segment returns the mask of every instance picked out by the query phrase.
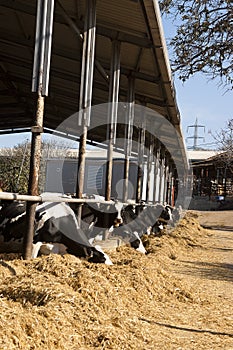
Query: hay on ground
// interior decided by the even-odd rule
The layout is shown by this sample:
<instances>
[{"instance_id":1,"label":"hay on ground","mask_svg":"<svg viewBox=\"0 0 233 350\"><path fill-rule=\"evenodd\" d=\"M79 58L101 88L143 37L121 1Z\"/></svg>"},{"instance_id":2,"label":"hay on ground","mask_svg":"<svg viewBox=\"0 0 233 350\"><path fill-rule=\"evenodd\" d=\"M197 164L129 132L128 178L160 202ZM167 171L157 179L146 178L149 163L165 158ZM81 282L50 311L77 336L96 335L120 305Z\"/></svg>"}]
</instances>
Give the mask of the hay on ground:
<instances>
[{"instance_id":1,"label":"hay on ground","mask_svg":"<svg viewBox=\"0 0 233 350\"><path fill-rule=\"evenodd\" d=\"M7 254L1 254L0 273L1 282L0 287L0 333L0 349L21 349L25 350L66 349L157 349L161 340L165 349L167 344L171 344L171 339L161 334L160 339L156 338L157 331L156 322L169 322L169 316L166 309L178 305L182 305L178 309L201 302L201 296L194 293L190 287L169 272L169 266L184 249L194 249L198 242L199 237L208 233L200 227L195 217L189 215L182 219L176 228L159 237L144 237L149 254L145 256L126 246L122 246L109 253L114 265L110 266L89 263L67 254L63 256L57 255L44 256L28 261L20 260L19 255Z\"/></svg>"}]
</instances>

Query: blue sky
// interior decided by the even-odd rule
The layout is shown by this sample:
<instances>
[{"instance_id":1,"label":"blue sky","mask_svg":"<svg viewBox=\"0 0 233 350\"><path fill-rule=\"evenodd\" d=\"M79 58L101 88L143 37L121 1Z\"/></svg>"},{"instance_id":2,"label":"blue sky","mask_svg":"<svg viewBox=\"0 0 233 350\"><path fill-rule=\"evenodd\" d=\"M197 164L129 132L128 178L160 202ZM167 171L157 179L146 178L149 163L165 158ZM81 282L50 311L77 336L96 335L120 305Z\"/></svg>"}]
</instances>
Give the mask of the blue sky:
<instances>
[{"instance_id":1,"label":"blue sky","mask_svg":"<svg viewBox=\"0 0 233 350\"><path fill-rule=\"evenodd\" d=\"M199 138L198 143L201 147L215 149L216 145L215 141L210 132L214 134L222 128L225 128L227 121L233 118L233 90L227 92L222 86L219 86L219 80L211 80L203 74L199 74L196 74L184 83L182 83L174 74L174 80L176 91L177 101L181 116L181 124L187 147L189 148L193 146L193 139L187 139L187 137L192 137L194 133L194 128L189 128L189 133L187 130L188 126L194 124L197 117L198 121L198 125L205 125L205 133L203 128L198 128L198 136L204 137L204 140ZM164 33L167 43L169 53L169 57L172 57L172 51L168 46L169 41L175 33L175 26L169 18L162 17Z\"/></svg>"},{"instance_id":2,"label":"blue sky","mask_svg":"<svg viewBox=\"0 0 233 350\"><path fill-rule=\"evenodd\" d=\"M222 128L225 128L227 121L233 117L233 109L232 92L224 93L223 89L217 86L217 81L208 81L206 77L200 74L198 74L183 84L180 80L175 80L175 84L177 96L177 101L181 116L181 123L184 137L186 138L192 136L194 132L194 128L189 128L189 132L187 132L187 127L194 124L197 117L198 121L198 124L205 126L205 133L203 128L198 128L198 136L206 138L205 140L199 139L197 143L206 148L215 148L215 141L210 132L214 134ZM186 144L188 148L193 145L193 140L188 138Z\"/></svg>"}]
</instances>

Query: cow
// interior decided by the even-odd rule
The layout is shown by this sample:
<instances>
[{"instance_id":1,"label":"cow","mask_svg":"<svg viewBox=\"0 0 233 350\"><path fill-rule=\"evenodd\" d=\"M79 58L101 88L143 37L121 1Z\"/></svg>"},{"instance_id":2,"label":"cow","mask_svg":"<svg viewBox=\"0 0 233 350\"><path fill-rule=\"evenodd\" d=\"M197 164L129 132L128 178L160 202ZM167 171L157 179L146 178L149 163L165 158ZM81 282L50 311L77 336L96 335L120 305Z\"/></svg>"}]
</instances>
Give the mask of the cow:
<instances>
[{"instance_id":1,"label":"cow","mask_svg":"<svg viewBox=\"0 0 233 350\"><path fill-rule=\"evenodd\" d=\"M119 201L111 201L111 203L90 203L92 204L85 203L82 207L82 228L85 232L90 242L92 243L99 240L102 240L104 236L117 236L121 238L125 243L129 243L131 247L144 254L146 253L146 251L141 240L140 235L136 228L131 229L131 228L124 229L129 222L133 220L133 213ZM104 201L104 197L93 195L85 198L93 198L102 202ZM73 206L74 212L75 210L75 206Z\"/></svg>"},{"instance_id":2,"label":"cow","mask_svg":"<svg viewBox=\"0 0 233 350\"><path fill-rule=\"evenodd\" d=\"M170 208L158 203L155 205L146 206L143 202L135 207L130 205L125 208L125 212L129 218L127 220L130 226L137 227L140 236L144 234L147 234L151 232L157 232L157 229L163 230L164 224L166 224L172 220Z\"/></svg>"},{"instance_id":3,"label":"cow","mask_svg":"<svg viewBox=\"0 0 233 350\"><path fill-rule=\"evenodd\" d=\"M36 257L43 243L61 244L66 247L66 252L76 256L85 258L90 262L112 264L109 257L104 253L100 247L94 247L88 240L84 233L78 225L77 219L72 209L65 203L45 202L37 206L35 218L35 232L33 242L36 246L33 246L33 257ZM4 212L1 212L0 230L5 242L12 240L21 239L26 228L26 210L25 203L22 207L21 203L15 201L4 208L5 213L7 213L7 217L4 218Z\"/></svg>"},{"instance_id":4,"label":"cow","mask_svg":"<svg viewBox=\"0 0 233 350\"><path fill-rule=\"evenodd\" d=\"M174 226L174 222L178 220L180 216L179 210L167 204L163 205L159 203L149 206L144 203L123 205L123 203L113 200L111 204L103 203L93 203L89 204L85 203L82 208L82 227L91 243L103 239L103 234L105 230L112 236L117 236L130 243L132 247L144 253L146 253L141 240L142 235L151 233L155 234L160 232L169 224ZM102 202L104 201L104 197L94 195L86 196L86 198L93 198Z\"/></svg>"},{"instance_id":5,"label":"cow","mask_svg":"<svg viewBox=\"0 0 233 350\"><path fill-rule=\"evenodd\" d=\"M183 208L176 208L171 206L167 204L163 205L157 202L155 205L149 205L149 206L142 202L142 203L134 205L129 205L125 207L123 215L127 213L128 219L124 218L123 220L128 222L133 221L130 225L133 230L137 228L137 231L139 232L140 238L144 234L155 234L160 232L168 225L174 226L179 219Z\"/></svg>"},{"instance_id":6,"label":"cow","mask_svg":"<svg viewBox=\"0 0 233 350\"><path fill-rule=\"evenodd\" d=\"M2 203L2 207L0 211L0 235L2 235L4 241L10 241L11 239L15 241L19 240L23 237L21 233L23 229L24 231L25 225L26 208L26 204L25 202L17 201L5 201Z\"/></svg>"}]
</instances>

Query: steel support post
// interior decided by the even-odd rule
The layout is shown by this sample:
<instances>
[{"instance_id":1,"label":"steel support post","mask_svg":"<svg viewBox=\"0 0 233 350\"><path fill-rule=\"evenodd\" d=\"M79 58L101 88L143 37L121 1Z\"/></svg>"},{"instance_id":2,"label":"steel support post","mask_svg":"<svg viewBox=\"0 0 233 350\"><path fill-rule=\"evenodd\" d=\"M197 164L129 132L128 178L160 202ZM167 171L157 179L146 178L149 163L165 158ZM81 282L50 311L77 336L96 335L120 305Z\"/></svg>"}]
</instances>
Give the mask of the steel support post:
<instances>
[{"instance_id":1,"label":"steel support post","mask_svg":"<svg viewBox=\"0 0 233 350\"><path fill-rule=\"evenodd\" d=\"M174 199L175 191L175 181L173 173L172 172L171 181L171 198L170 202L171 206L174 206L175 204L175 197Z\"/></svg>"},{"instance_id":2,"label":"steel support post","mask_svg":"<svg viewBox=\"0 0 233 350\"><path fill-rule=\"evenodd\" d=\"M119 87L120 83L120 43L116 39L112 43L112 53L110 78L109 95L108 121L107 128L107 136L106 138L108 143L107 158L106 180L105 197L106 200L109 201L111 197L112 172L113 162L113 147L116 137L117 116L118 108Z\"/></svg>"},{"instance_id":3,"label":"steel support post","mask_svg":"<svg viewBox=\"0 0 233 350\"><path fill-rule=\"evenodd\" d=\"M41 135L43 128L44 103L44 98L40 93L38 96L35 126L32 129L31 149L30 162L29 182L28 187L28 194L37 196L38 194L39 172L40 168L41 148ZM34 226L35 212L37 203L28 201L26 209L27 227L24 237L23 242L23 259L30 259L32 255L32 247L34 232Z\"/></svg>"},{"instance_id":4,"label":"steel support post","mask_svg":"<svg viewBox=\"0 0 233 350\"><path fill-rule=\"evenodd\" d=\"M149 138L149 143L147 151L147 177L146 194L146 202L148 203L150 200L151 184L151 180L152 162L153 148L154 148L152 135L150 133Z\"/></svg>"},{"instance_id":5,"label":"steel support post","mask_svg":"<svg viewBox=\"0 0 233 350\"><path fill-rule=\"evenodd\" d=\"M153 205L156 201L156 185L157 171L156 167L157 165L157 161L156 157L155 150L153 150L153 155L152 159L153 165L153 199L152 197Z\"/></svg>"},{"instance_id":6,"label":"steel support post","mask_svg":"<svg viewBox=\"0 0 233 350\"><path fill-rule=\"evenodd\" d=\"M32 92L37 92L38 96L36 114L34 124L31 129L32 133L30 163L29 177L28 190L28 194L34 196L38 196L39 173L40 169L41 147L41 137L43 130L44 106L44 99L48 94L49 78L51 55L52 36L53 28L54 0L38 0L37 5L36 28L34 60L32 79ZM26 207L27 226L23 240L23 259L30 259L32 255L32 247L34 232L34 228L35 214L37 203L29 201Z\"/></svg>"},{"instance_id":7,"label":"steel support post","mask_svg":"<svg viewBox=\"0 0 233 350\"><path fill-rule=\"evenodd\" d=\"M174 206L175 200L174 196L175 194L175 183L174 170L174 166L172 166L171 175L171 191L170 198L171 206Z\"/></svg>"},{"instance_id":8,"label":"steel support post","mask_svg":"<svg viewBox=\"0 0 233 350\"><path fill-rule=\"evenodd\" d=\"M173 180L173 164L170 160L169 168L169 172L168 187L168 200L167 200L169 205L173 205L172 202L172 196Z\"/></svg>"},{"instance_id":9,"label":"steel support post","mask_svg":"<svg viewBox=\"0 0 233 350\"><path fill-rule=\"evenodd\" d=\"M125 154L124 173L123 202L126 202L128 198L128 194L129 174L129 169L130 163L129 159L131 154L132 142L133 131L134 109L135 98L134 89L134 84L135 80L131 75L128 79L128 96L127 103L128 101L127 108L125 126Z\"/></svg>"},{"instance_id":10,"label":"steel support post","mask_svg":"<svg viewBox=\"0 0 233 350\"><path fill-rule=\"evenodd\" d=\"M172 196L172 200L174 204L173 203L173 207L177 199L179 188L178 189L179 185L179 181L178 177L177 170L175 167L173 174L173 179L174 183Z\"/></svg>"},{"instance_id":11,"label":"steel support post","mask_svg":"<svg viewBox=\"0 0 233 350\"><path fill-rule=\"evenodd\" d=\"M160 143L157 139L154 145L154 184L153 201L155 204L156 200L156 196L158 189L157 183L158 179L159 164L160 152L161 151L160 147Z\"/></svg>"},{"instance_id":12,"label":"steel support post","mask_svg":"<svg viewBox=\"0 0 233 350\"><path fill-rule=\"evenodd\" d=\"M163 198L164 202L168 203L167 202L168 196L167 190L168 192L168 188L169 174L169 164L168 166L167 161L165 158L165 162L164 177L164 189Z\"/></svg>"},{"instance_id":13,"label":"steel support post","mask_svg":"<svg viewBox=\"0 0 233 350\"><path fill-rule=\"evenodd\" d=\"M143 170L143 163L144 153L145 135L145 129L143 124L142 126L139 130L138 141L138 170L137 179L136 198L136 202L139 203L140 203L142 195L142 188Z\"/></svg>"},{"instance_id":14,"label":"steel support post","mask_svg":"<svg viewBox=\"0 0 233 350\"><path fill-rule=\"evenodd\" d=\"M86 146L88 126L89 126L91 115L92 89L93 89L94 61L95 54L96 22L96 0L87 0L86 5L86 13L83 38L82 68L81 73L80 91L79 106L79 124L82 125L82 133L80 137L79 151L77 180L76 187L76 198L82 198L84 185L85 169ZM77 213L78 215L78 220L80 225L81 219L82 206L79 204Z\"/></svg>"},{"instance_id":15,"label":"steel support post","mask_svg":"<svg viewBox=\"0 0 233 350\"><path fill-rule=\"evenodd\" d=\"M60 8L61 13L64 18L69 26L75 34L76 34L82 43L84 40L84 36L81 31L80 29L70 16L65 10L60 1L57 0L57 3ZM94 63L96 68L107 83L108 85L109 81L109 77L100 63L96 58Z\"/></svg>"},{"instance_id":16,"label":"steel support post","mask_svg":"<svg viewBox=\"0 0 233 350\"><path fill-rule=\"evenodd\" d=\"M160 171L159 186L158 199L160 203L163 203L163 190L162 192L163 186L164 174L165 162L164 153L164 149L162 148L160 156Z\"/></svg>"}]
</instances>

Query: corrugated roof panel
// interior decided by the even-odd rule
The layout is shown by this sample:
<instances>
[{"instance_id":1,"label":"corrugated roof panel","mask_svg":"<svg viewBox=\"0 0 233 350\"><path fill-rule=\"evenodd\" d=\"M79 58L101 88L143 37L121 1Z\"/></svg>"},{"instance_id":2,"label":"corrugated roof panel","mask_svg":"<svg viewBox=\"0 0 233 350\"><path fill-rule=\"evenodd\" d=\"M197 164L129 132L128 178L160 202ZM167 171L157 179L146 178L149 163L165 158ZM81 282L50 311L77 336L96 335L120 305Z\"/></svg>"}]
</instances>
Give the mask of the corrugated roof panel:
<instances>
[{"instance_id":1,"label":"corrugated roof panel","mask_svg":"<svg viewBox=\"0 0 233 350\"><path fill-rule=\"evenodd\" d=\"M158 78L159 72L153 53L152 49L143 49L143 52L140 67L140 71L147 74L151 75L152 78Z\"/></svg>"},{"instance_id":2,"label":"corrugated roof panel","mask_svg":"<svg viewBox=\"0 0 233 350\"><path fill-rule=\"evenodd\" d=\"M179 127L178 112L172 86L169 66L167 62L166 50L161 29L159 12L155 7L156 2L152 0L133 1L129 0L97 0L97 28L96 57L108 74L111 64L111 40L118 39L122 42L121 49L121 70L123 74L120 83L120 101L126 101L128 83L127 76L132 72L136 79L135 86L137 103L147 102L148 106L168 117ZM18 95L23 95L23 99L19 96L19 119L13 118L6 120L0 120L0 129L8 125L15 127L22 124L22 101L25 100L24 108L27 126L33 115L31 109L35 96L31 92L31 84L34 48L36 1L19 0L15 1L1 0L0 10L1 22L0 43L1 47L0 60L3 64L0 68L5 68L0 77L0 91L9 90L9 94L19 94L10 101L17 101ZM79 97L79 86L81 70L82 43L63 15L57 0L55 6L55 18L53 38L51 69L51 76L49 88L49 95L46 99L46 112L44 120L45 126L54 126L64 118L77 109ZM67 14L73 22L82 32L84 20L86 1L59 0ZM108 83L95 68L93 91L93 103L103 103L108 101ZM162 102L167 102L170 106L161 106ZM98 134L93 137L101 138ZM4 99L0 99L0 102L4 103ZM104 130L100 132L104 134Z\"/></svg>"},{"instance_id":3,"label":"corrugated roof panel","mask_svg":"<svg viewBox=\"0 0 233 350\"><path fill-rule=\"evenodd\" d=\"M135 92L138 93L136 92L143 94L143 93L147 96L156 99L161 100L162 103L163 101L163 99L161 99L161 90L158 84L150 83L152 82L147 82L143 80L140 80L136 79L135 82Z\"/></svg>"},{"instance_id":4,"label":"corrugated roof panel","mask_svg":"<svg viewBox=\"0 0 233 350\"><path fill-rule=\"evenodd\" d=\"M130 44L126 43L122 43L121 48L121 65L125 68L131 69L132 70L136 69L137 63L139 58L140 50L137 46Z\"/></svg>"},{"instance_id":5,"label":"corrugated roof panel","mask_svg":"<svg viewBox=\"0 0 233 350\"><path fill-rule=\"evenodd\" d=\"M190 151L191 150L187 151L188 156L190 160L207 160L207 159L217 155L219 152L215 150L203 151L194 150Z\"/></svg>"},{"instance_id":6,"label":"corrugated roof panel","mask_svg":"<svg viewBox=\"0 0 233 350\"><path fill-rule=\"evenodd\" d=\"M155 106L154 104L148 103L147 102L147 106L148 108L157 112L161 115L164 115L164 112L165 108L157 105Z\"/></svg>"},{"instance_id":7,"label":"corrugated roof panel","mask_svg":"<svg viewBox=\"0 0 233 350\"><path fill-rule=\"evenodd\" d=\"M67 80L73 80L78 81L80 77L80 73L81 63L78 61L68 59L63 56L54 55L52 61L52 66L51 70L55 75L59 76L59 73L65 76L67 73Z\"/></svg>"},{"instance_id":8,"label":"corrugated roof panel","mask_svg":"<svg viewBox=\"0 0 233 350\"><path fill-rule=\"evenodd\" d=\"M108 69L110 68L111 49L111 41L109 38L103 37L97 37L96 40L96 47L95 56L101 61L99 62L104 62Z\"/></svg>"},{"instance_id":9,"label":"corrugated roof panel","mask_svg":"<svg viewBox=\"0 0 233 350\"><path fill-rule=\"evenodd\" d=\"M145 35L146 31L144 19L142 13L139 2L120 0L114 1L102 0L97 2L97 25L100 24L104 26L110 27L117 30L123 31L127 33L132 33L136 35Z\"/></svg>"},{"instance_id":10,"label":"corrugated roof panel","mask_svg":"<svg viewBox=\"0 0 233 350\"><path fill-rule=\"evenodd\" d=\"M76 33L69 28L66 24L54 23L53 40L53 46L52 51L55 45L55 48L62 48L63 50L64 51L73 49L72 50L75 52L80 52L82 45Z\"/></svg>"}]
</instances>

